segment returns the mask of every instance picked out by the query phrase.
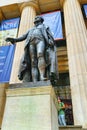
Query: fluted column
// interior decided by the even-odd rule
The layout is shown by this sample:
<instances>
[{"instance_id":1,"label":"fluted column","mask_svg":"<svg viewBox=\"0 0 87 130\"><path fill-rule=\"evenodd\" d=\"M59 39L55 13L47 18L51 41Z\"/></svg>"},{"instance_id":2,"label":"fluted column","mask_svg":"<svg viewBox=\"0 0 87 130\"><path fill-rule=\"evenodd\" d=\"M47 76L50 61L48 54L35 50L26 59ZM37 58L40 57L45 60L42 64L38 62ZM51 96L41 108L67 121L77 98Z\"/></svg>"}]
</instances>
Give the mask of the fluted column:
<instances>
[{"instance_id":1,"label":"fluted column","mask_svg":"<svg viewBox=\"0 0 87 130\"><path fill-rule=\"evenodd\" d=\"M22 11L20 24L18 36L19 37L26 33L29 29L33 27L33 22L36 15L36 11L34 7L31 5L27 3L24 3L22 6ZM13 65L12 70L11 76L10 83L19 83L20 81L19 82L18 78L17 74L18 76L18 72L21 56L23 55L24 51L24 43L25 41L21 42L16 43L16 48L15 52Z\"/></svg>"},{"instance_id":2,"label":"fluted column","mask_svg":"<svg viewBox=\"0 0 87 130\"><path fill-rule=\"evenodd\" d=\"M70 80L71 92L73 108L74 122L75 125L81 125L85 128L87 128L87 33L86 28L83 17L80 5L78 0L65 0L63 4L64 13L65 25L66 35L67 45L67 49L69 65Z\"/></svg>"}]
</instances>

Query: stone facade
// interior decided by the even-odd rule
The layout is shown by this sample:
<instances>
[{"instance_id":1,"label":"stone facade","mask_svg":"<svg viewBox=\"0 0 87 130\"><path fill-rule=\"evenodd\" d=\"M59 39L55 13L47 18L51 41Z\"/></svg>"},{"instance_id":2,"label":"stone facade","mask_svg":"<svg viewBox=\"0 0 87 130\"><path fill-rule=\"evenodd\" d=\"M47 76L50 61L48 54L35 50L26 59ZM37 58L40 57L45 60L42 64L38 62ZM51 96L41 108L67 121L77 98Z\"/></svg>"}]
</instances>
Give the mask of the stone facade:
<instances>
[{"instance_id":1,"label":"stone facade","mask_svg":"<svg viewBox=\"0 0 87 130\"><path fill-rule=\"evenodd\" d=\"M86 111L87 103L87 78L87 59L86 61L87 53L87 30L82 13L80 4L84 4L87 3L87 0L55 0L57 1L51 0L46 2L42 0L13 0L15 1L10 0L6 3L1 0L0 13L0 20L12 18L20 16L21 18L20 26L18 36L20 35L25 31L33 26L33 20L37 14L40 14L44 12L56 10L61 8L61 9L64 13L64 20L66 38L67 50L68 62L70 78L70 83L72 100L73 108L74 124L77 125L81 125L85 128L87 128L87 109ZM10 84L13 83L19 83L19 82L16 75L17 75L18 65L19 64L18 61L20 61L20 55L23 50L23 43L22 43L20 48L18 44L17 46L12 70ZM28 24L30 23L26 21L30 21L31 23L31 25ZM3 111L0 108L1 112ZM18 58L18 59L16 58L17 56Z\"/></svg>"}]
</instances>

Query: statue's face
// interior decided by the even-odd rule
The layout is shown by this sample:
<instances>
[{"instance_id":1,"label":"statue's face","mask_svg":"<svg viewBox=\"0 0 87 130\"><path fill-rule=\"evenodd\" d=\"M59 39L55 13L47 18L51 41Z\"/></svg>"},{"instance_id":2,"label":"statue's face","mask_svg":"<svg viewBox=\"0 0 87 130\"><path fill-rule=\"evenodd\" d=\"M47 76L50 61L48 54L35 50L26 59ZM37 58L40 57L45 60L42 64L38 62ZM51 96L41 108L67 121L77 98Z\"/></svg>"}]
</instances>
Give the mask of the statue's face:
<instances>
[{"instance_id":1,"label":"statue's face","mask_svg":"<svg viewBox=\"0 0 87 130\"><path fill-rule=\"evenodd\" d=\"M41 22L41 19L38 17L36 17L34 22L35 24Z\"/></svg>"},{"instance_id":2,"label":"statue's face","mask_svg":"<svg viewBox=\"0 0 87 130\"><path fill-rule=\"evenodd\" d=\"M42 23L40 18L36 18L34 22L35 26L37 26Z\"/></svg>"},{"instance_id":3,"label":"statue's face","mask_svg":"<svg viewBox=\"0 0 87 130\"><path fill-rule=\"evenodd\" d=\"M41 22L34 22L35 26L38 26L40 23Z\"/></svg>"},{"instance_id":4,"label":"statue's face","mask_svg":"<svg viewBox=\"0 0 87 130\"><path fill-rule=\"evenodd\" d=\"M37 16L37 18L36 16L34 22L35 26L37 26L42 23L43 23L43 19L42 18Z\"/></svg>"}]
</instances>

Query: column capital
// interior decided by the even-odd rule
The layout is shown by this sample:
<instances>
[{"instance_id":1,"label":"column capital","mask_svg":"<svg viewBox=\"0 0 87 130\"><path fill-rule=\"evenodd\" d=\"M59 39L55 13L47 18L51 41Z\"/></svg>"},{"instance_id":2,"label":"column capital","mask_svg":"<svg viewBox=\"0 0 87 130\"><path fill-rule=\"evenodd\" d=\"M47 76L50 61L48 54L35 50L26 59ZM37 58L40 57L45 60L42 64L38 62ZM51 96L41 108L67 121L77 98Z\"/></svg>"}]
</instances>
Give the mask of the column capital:
<instances>
[{"instance_id":1,"label":"column capital","mask_svg":"<svg viewBox=\"0 0 87 130\"><path fill-rule=\"evenodd\" d=\"M76 0L81 4L86 4L87 2L87 0ZM63 9L64 2L67 0L59 0L60 5Z\"/></svg>"},{"instance_id":2,"label":"column capital","mask_svg":"<svg viewBox=\"0 0 87 130\"><path fill-rule=\"evenodd\" d=\"M34 7L38 15L39 13L40 15L40 10L38 0L28 0L27 2L23 2L20 6L20 10L22 13L22 11L25 7L30 6Z\"/></svg>"}]
</instances>

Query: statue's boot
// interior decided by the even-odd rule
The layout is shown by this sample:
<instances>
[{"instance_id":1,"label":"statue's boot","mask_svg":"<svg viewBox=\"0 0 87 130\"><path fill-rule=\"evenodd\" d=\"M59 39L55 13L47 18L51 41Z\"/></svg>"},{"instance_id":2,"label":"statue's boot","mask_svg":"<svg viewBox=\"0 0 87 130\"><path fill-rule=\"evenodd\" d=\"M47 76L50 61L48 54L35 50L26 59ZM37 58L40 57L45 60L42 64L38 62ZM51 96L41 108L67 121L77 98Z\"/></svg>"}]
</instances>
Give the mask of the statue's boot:
<instances>
[{"instance_id":1,"label":"statue's boot","mask_svg":"<svg viewBox=\"0 0 87 130\"><path fill-rule=\"evenodd\" d=\"M48 79L46 77L42 77L41 80L42 81L47 81Z\"/></svg>"},{"instance_id":2,"label":"statue's boot","mask_svg":"<svg viewBox=\"0 0 87 130\"><path fill-rule=\"evenodd\" d=\"M32 80L33 82L37 82L38 80L38 71L37 67L33 66L32 69Z\"/></svg>"}]
</instances>

